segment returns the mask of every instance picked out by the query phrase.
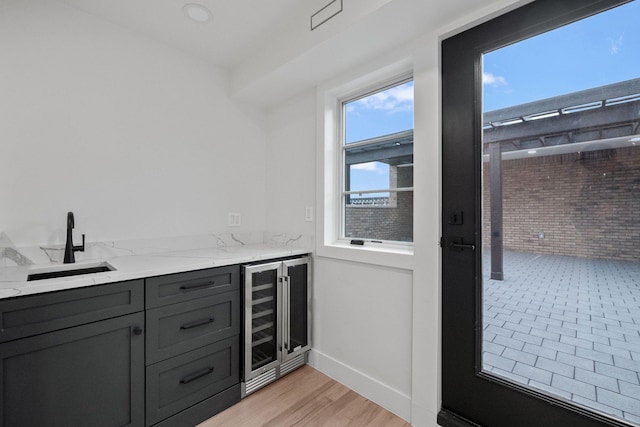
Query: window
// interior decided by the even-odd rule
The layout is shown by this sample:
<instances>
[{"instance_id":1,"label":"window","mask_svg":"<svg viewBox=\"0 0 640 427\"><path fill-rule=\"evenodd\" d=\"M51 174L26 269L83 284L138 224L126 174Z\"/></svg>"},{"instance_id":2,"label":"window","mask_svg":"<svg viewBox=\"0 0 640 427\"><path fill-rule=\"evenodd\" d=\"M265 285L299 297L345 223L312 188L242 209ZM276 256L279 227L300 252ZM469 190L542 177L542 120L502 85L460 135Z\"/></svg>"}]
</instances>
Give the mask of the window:
<instances>
[{"instance_id":1,"label":"window","mask_svg":"<svg viewBox=\"0 0 640 427\"><path fill-rule=\"evenodd\" d=\"M391 242L411 243L413 239L413 81L404 79L357 97L350 98L342 102L342 130L341 147L343 171L342 176L341 209L342 213L341 238L367 240L374 243Z\"/></svg>"},{"instance_id":2,"label":"window","mask_svg":"<svg viewBox=\"0 0 640 427\"><path fill-rule=\"evenodd\" d=\"M380 58L381 67L372 69L364 74L354 72L332 80L318 87L317 182L317 238L316 253L320 256L404 269L413 269L413 94L412 62L409 58L385 63L384 58ZM354 240L363 240L363 245L351 244ZM379 215L388 215L382 221Z\"/></svg>"}]
</instances>

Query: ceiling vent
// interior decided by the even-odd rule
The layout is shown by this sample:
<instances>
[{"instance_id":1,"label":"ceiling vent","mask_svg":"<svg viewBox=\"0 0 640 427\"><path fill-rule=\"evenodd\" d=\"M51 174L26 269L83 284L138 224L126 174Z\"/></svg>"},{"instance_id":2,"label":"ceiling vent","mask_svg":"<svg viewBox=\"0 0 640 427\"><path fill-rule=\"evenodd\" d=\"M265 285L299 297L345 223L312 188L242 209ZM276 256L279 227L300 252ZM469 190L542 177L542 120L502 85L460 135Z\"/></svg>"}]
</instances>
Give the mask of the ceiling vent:
<instances>
[{"instance_id":1,"label":"ceiling vent","mask_svg":"<svg viewBox=\"0 0 640 427\"><path fill-rule=\"evenodd\" d=\"M333 0L328 4L318 11L311 16L311 31L312 31L331 19L341 12L342 12L343 8L343 0Z\"/></svg>"}]
</instances>

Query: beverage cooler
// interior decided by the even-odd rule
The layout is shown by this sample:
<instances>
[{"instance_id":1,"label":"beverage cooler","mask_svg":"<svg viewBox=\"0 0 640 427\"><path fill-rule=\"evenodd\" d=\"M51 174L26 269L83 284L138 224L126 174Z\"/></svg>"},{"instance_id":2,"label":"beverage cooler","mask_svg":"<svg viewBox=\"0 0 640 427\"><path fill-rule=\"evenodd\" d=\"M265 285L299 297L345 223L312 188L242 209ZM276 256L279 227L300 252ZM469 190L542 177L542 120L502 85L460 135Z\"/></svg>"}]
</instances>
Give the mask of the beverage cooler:
<instances>
[{"instance_id":1,"label":"beverage cooler","mask_svg":"<svg viewBox=\"0 0 640 427\"><path fill-rule=\"evenodd\" d=\"M264 263L244 265L242 269L244 285L243 289L245 306L244 315L244 351L242 391L243 397L270 383L280 377L305 364L307 360L307 353L310 348L310 332L311 328L309 304L311 276L309 255L304 257Z\"/></svg>"}]
</instances>

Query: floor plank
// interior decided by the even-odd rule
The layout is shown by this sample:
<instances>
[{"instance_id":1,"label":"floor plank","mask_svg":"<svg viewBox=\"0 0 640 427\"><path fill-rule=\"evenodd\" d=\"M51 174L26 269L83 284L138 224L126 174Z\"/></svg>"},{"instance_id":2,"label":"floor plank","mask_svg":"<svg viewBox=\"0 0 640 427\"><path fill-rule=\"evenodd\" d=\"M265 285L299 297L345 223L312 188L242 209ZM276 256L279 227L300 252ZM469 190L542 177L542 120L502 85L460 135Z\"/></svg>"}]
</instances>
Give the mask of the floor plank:
<instances>
[{"instance_id":1,"label":"floor plank","mask_svg":"<svg viewBox=\"0 0 640 427\"><path fill-rule=\"evenodd\" d=\"M254 393L232 407L202 423L198 427L366 427L410 427L409 423L307 365Z\"/></svg>"}]
</instances>

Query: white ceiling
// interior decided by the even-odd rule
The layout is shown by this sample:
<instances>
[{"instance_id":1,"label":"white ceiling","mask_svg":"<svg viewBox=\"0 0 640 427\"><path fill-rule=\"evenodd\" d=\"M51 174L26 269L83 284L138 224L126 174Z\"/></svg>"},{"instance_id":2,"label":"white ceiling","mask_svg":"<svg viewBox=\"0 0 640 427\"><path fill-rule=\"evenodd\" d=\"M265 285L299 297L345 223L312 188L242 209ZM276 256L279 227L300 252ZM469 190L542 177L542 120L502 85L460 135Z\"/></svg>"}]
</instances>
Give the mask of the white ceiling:
<instances>
[{"instance_id":1,"label":"white ceiling","mask_svg":"<svg viewBox=\"0 0 640 427\"><path fill-rule=\"evenodd\" d=\"M376 59L382 53L392 51L408 51L411 42L421 35L447 26L465 16L496 6L527 2L532 0L379 0L343 0L343 12L314 31L310 31L310 16L332 1L331 0L57 0L70 6L198 56L230 72L230 94L239 100L261 107L269 107L361 63ZM185 16L182 9L187 3L198 3L212 11L213 18L205 23L193 22Z\"/></svg>"},{"instance_id":2,"label":"white ceiling","mask_svg":"<svg viewBox=\"0 0 640 427\"><path fill-rule=\"evenodd\" d=\"M331 0L139 0L58 0L75 8L200 56L223 68L230 69L237 65L274 35L278 33L278 29L295 19L304 19L308 22L310 18L308 11L317 5ZM197 23L186 17L182 9L187 3L195 3L207 7L212 13L212 19L204 23Z\"/></svg>"}]
</instances>

